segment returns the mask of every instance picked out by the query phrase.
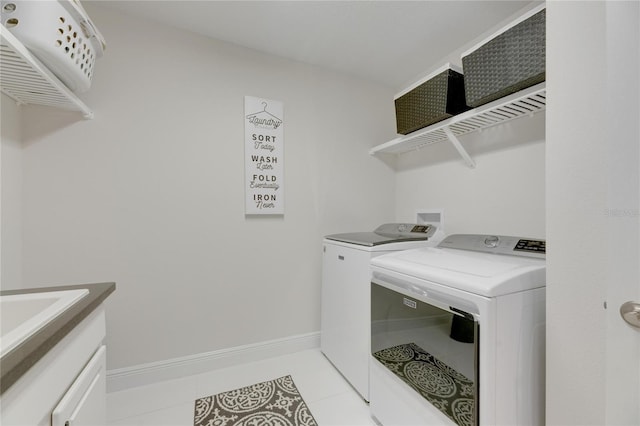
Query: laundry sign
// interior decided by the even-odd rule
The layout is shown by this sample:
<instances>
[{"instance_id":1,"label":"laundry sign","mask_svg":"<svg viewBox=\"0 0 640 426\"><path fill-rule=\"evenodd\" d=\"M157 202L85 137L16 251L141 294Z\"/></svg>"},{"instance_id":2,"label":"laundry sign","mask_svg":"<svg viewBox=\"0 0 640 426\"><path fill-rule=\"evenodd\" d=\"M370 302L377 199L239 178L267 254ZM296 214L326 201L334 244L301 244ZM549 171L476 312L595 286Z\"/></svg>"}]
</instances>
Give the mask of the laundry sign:
<instances>
[{"instance_id":1,"label":"laundry sign","mask_svg":"<svg viewBox=\"0 0 640 426\"><path fill-rule=\"evenodd\" d=\"M245 128L245 214L266 214L277 215L284 214L284 181L283 177L284 163L284 133L283 102L248 96L245 96L244 120Z\"/></svg>"}]
</instances>

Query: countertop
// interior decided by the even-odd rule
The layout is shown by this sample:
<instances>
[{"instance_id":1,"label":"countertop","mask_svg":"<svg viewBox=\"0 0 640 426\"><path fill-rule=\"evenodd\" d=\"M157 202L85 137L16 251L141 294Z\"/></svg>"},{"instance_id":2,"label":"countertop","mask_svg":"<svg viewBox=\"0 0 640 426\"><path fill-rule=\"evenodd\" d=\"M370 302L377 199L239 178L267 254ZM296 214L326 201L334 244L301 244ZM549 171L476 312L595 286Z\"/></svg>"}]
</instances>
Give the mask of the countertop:
<instances>
[{"instance_id":1,"label":"countertop","mask_svg":"<svg viewBox=\"0 0 640 426\"><path fill-rule=\"evenodd\" d=\"M0 295L7 295L79 289L88 289L89 293L56 318L47 324L28 339L0 358L0 395L13 384L76 326L92 312L115 290L116 286L114 282L36 288L1 291Z\"/></svg>"}]
</instances>

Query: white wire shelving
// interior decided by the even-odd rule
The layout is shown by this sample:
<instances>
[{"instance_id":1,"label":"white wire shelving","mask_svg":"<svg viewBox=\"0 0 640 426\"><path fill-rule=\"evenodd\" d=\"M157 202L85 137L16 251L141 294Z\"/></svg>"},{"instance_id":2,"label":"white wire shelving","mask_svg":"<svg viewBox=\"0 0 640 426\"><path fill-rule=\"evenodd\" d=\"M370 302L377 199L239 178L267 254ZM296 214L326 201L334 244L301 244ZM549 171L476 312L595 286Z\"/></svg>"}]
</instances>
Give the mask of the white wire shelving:
<instances>
[{"instance_id":1,"label":"white wire shelving","mask_svg":"<svg viewBox=\"0 0 640 426\"><path fill-rule=\"evenodd\" d=\"M477 131L523 117L531 116L546 109L546 83L544 82L452 117L407 135L402 136L372 148L369 154L374 155L381 153L401 154L417 150L430 145L448 140L452 143L467 165L471 168L475 167L475 163L459 141L458 137L472 132Z\"/></svg>"},{"instance_id":2,"label":"white wire shelving","mask_svg":"<svg viewBox=\"0 0 640 426\"><path fill-rule=\"evenodd\" d=\"M5 26L0 24L0 90L19 104L34 104L48 106L82 113L83 117L87 119L93 118L93 113L89 107L70 90L34 56L29 52L27 48L8 31Z\"/></svg>"}]
</instances>

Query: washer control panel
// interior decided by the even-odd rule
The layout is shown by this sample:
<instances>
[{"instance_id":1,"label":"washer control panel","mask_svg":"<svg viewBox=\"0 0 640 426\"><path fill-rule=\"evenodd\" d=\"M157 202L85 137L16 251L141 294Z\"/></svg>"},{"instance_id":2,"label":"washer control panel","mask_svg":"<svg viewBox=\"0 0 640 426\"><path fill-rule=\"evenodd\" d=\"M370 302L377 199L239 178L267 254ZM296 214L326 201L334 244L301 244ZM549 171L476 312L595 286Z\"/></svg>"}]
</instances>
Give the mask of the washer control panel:
<instances>
[{"instance_id":1,"label":"washer control panel","mask_svg":"<svg viewBox=\"0 0 640 426\"><path fill-rule=\"evenodd\" d=\"M492 235L470 234L455 234L449 236L439 243L438 247L475 251L505 255L540 258L544 259L546 255L546 240L506 236Z\"/></svg>"},{"instance_id":2,"label":"washer control panel","mask_svg":"<svg viewBox=\"0 0 640 426\"><path fill-rule=\"evenodd\" d=\"M546 241L544 240L520 239L513 250L520 251L539 253L543 253L546 254Z\"/></svg>"},{"instance_id":3,"label":"washer control panel","mask_svg":"<svg viewBox=\"0 0 640 426\"><path fill-rule=\"evenodd\" d=\"M378 226L374 232L381 235L404 236L410 237L411 236L424 236L422 235L430 236L434 234L436 229L432 225L426 224L402 223L389 223Z\"/></svg>"}]
</instances>

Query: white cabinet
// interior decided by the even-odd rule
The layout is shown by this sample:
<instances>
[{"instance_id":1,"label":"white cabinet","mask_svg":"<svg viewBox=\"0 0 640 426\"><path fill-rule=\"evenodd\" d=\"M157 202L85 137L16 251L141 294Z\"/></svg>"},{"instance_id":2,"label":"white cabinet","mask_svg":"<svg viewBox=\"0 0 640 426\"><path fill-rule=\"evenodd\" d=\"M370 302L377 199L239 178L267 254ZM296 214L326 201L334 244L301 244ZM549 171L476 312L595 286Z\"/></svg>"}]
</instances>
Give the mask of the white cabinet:
<instances>
[{"instance_id":1,"label":"white cabinet","mask_svg":"<svg viewBox=\"0 0 640 426\"><path fill-rule=\"evenodd\" d=\"M106 424L106 404L105 357L106 349L103 343L106 335L105 310L102 304L82 321L53 347L8 389L1 395L2 410L0 416L0 424L4 426L51 426L53 421L58 422L53 424L75 426L86 425L97 426Z\"/></svg>"},{"instance_id":2,"label":"white cabinet","mask_svg":"<svg viewBox=\"0 0 640 426\"><path fill-rule=\"evenodd\" d=\"M106 424L106 401L105 397L106 381L106 346L102 345L96 352L53 411L51 426L89 426Z\"/></svg>"}]
</instances>

